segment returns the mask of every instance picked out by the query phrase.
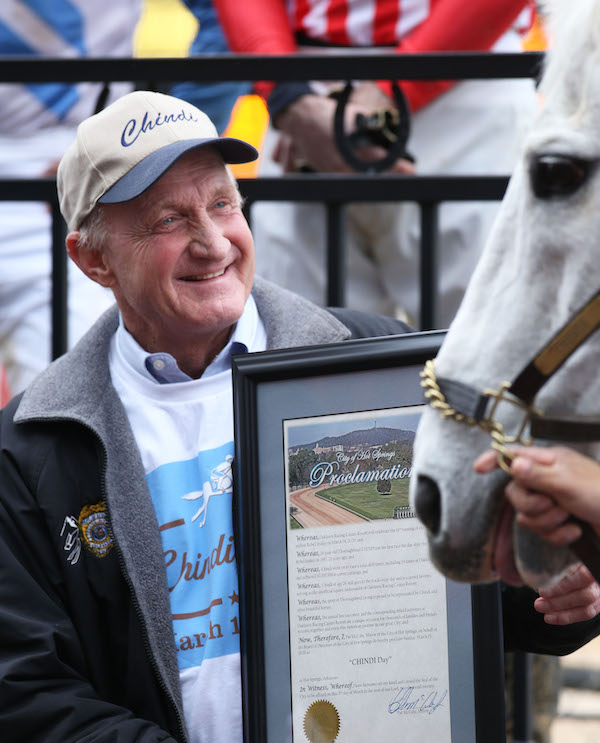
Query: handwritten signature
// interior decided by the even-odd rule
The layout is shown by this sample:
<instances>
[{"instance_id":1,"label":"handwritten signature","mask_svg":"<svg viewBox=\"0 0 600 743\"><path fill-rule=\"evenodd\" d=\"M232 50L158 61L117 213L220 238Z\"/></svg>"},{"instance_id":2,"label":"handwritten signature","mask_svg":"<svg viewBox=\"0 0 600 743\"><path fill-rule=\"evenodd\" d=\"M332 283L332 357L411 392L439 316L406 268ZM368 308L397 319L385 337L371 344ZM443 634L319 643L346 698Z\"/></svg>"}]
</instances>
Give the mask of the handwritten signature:
<instances>
[{"instance_id":1,"label":"handwritten signature","mask_svg":"<svg viewBox=\"0 0 600 743\"><path fill-rule=\"evenodd\" d=\"M447 690L441 691L434 691L428 694L415 692L414 687L401 687L388 705L388 711L390 715L399 712L416 712L425 713L430 715L434 713L443 703L448 694Z\"/></svg>"}]
</instances>

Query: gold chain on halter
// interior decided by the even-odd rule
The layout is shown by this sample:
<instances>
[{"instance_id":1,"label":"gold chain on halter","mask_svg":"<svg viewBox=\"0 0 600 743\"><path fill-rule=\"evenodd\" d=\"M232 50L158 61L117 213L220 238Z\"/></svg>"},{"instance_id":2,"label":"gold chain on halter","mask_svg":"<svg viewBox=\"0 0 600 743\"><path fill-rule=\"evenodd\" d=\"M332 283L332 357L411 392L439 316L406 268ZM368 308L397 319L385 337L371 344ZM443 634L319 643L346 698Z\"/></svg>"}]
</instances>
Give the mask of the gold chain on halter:
<instances>
[{"instance_id":1,"label":"gold chain on halter","mask_svg":"<svg viewBox=\"0 0 600 743\"><path fill-rule=\"evenodd\" d=\"M433 360L428 360L420 374L422 380L420 384L425 390L424 394L428 401L430 406L439 411L443 418L471 426L476 426L490 434L492 441L491 447L497 452L499 466L509 474L512 455L506 445L507 441L515 440L507 436L501 423L490 416L482 421L478 421L457 411L448 403L437 382ZM502 386L498 393L490 393L498 400L502 398ZM531 443L526 441L522 441L519 434L518 441L523 444Z\"/></svg>"}]
</instances>

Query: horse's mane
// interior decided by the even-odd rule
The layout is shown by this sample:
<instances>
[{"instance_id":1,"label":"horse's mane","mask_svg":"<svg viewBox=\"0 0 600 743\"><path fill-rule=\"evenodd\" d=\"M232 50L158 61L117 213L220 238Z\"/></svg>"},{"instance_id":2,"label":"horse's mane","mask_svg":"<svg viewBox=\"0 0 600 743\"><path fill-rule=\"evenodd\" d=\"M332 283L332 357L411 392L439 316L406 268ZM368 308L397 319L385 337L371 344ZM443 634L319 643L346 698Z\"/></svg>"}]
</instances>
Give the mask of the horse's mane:
<instances>
[{"instance_id":1,"label":"horse's mane","mask_svg":"<svg viewBox=\"0 0 600 743\"><path fill-rule=\"evenodd\" d=\"M588 86L592 81L592 75L598 67L600 52L600 2L596 0L543 0L541 5L549 32L549 49L541 89L546 95L561 85L565 97L570 99L571 107L575 109L580 107L590 92ZM593 86L598 96L597 86Z\"/></svg>"}]
</instances>

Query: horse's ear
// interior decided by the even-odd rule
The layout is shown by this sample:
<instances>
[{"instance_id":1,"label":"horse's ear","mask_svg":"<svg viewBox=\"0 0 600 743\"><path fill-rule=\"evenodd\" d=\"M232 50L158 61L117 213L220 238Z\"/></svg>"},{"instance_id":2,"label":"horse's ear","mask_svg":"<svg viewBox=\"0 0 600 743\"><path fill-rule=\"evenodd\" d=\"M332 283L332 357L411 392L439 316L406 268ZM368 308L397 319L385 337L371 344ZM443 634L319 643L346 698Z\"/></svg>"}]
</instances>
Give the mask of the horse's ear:
<instances>
[{"instance_id":1,"label":"horse's ear","mask_svg":"<svg viewBox=\"0 0 600 743\"><path fill-rule=\"evenodd\" d=\"M538 4L539 10L544 18L544 22L546 26L554 26L556 20L560 15L561 13L566 12L566 8L568 5L572 12L572 3L568 0L539 0Z\"/></svg>"}]
</instances>

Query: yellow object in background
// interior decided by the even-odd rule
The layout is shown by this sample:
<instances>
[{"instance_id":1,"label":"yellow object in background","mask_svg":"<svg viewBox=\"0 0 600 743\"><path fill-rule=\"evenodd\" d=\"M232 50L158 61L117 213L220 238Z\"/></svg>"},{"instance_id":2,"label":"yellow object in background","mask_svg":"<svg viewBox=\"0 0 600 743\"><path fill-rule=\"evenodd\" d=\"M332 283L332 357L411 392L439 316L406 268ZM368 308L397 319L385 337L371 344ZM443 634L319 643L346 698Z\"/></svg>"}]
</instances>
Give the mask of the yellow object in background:
<instances>
[{"instance_id":1,"label":"yellow object in background","mask_svg":"<svg viewBox=\"0 0 600 743\"><path fill-rule=\"evenodd\" d=\"M543 22L539 12L536 12L533 23L531 28L524 38L522 44L524 51L545 51L547 47L547 37Z\"/></svg>"},{"instance_id":2,"label":"yellow object in background","mask_svg":"<svg viewBox=\"0 0 600 743\"><path fill-rule=\"evenodd\" d=\"M198 30L198 23L195 17L180 0L144 0L142 14L135 33L134 42L134 55L141 57L184 57Z\"/></svg>"},{"instance_id":3,"label":"yellow object in background","mask_svg":"<svg viewBox=\"0 0 600 743\"><path fill-rule=\"evenodd\" d=\"M185 57L198 29L198 23L195 17L180 0L144 0L143 12L135 34L134 45L135 55L141 57ZM260 151L269 119L265 104L259 96L249 95L238 99L225 135L240 138L252 144ZM236 178L256 176L258 169L258 161L230 166Z\"/></svg>"},{"instance_id":4,"label":"yellow object in background","mask_svg":"<svg viewBox=\"0 0 600 743\"><path fill-rule=\"evenodd\" d=\"M245 140L261 151L262 146L269 120L269 116L263 99L255 95L247 95L239 98L233 110L230 122L224 134L228 136L236 137ZM260 158L256 161L229 166L237 178L245 178L256 177Z\"/></svg>"}]
</instances>

